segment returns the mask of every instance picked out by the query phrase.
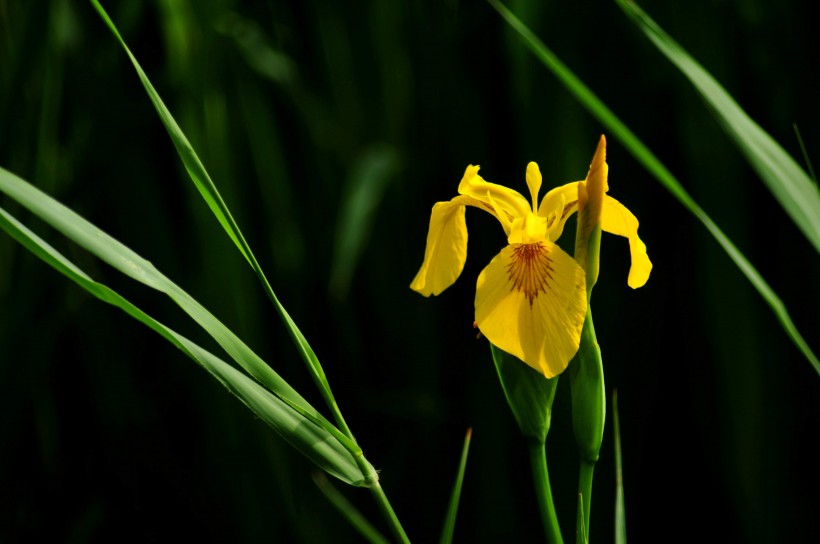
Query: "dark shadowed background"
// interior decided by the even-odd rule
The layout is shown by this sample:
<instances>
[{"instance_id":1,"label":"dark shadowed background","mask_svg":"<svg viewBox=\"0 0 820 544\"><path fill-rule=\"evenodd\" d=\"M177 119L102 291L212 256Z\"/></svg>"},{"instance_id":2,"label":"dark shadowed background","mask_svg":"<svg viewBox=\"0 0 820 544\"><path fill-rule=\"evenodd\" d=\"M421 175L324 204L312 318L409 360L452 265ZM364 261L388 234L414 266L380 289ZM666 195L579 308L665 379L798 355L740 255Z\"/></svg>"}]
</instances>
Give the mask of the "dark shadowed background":
<instances>
[{"instance_id":1,"label":"dark shadowed background","mask_svg":"<svg viewBox=\"0 0 820 544\"><path fill-rule=\"evenodd\" d=\"M437 540L466 429L475 429L456 534L456 542L540 542L542 532L524 444L498 384L487 343L472 330L475 279L506 241L494 218L470 209L468 262L459 281L439 297L426 299L407 288L422 261L431 206L453 196L466 165L480 163L485 178L523 191L526 162L539 162L546 188L583 178L602 128L532 55L488 3L475 2L157 0L103 4L203 160L282 300L318 353L341 407L413 541ZM0 542L166 542L181 538L206 542L357 542L359 537L315 489L312 466L207 374L149 329L92 298L0 233ZM628 242L605 234L593 305L609 391L617 387L620 406L628 536L631 541L815 542L820 538L820 470L814 445L820 423L820 378L786 337L770 310L703 227L609 137L610 193L636 213L654 268L647 286L633 292L627 285ZM71 207L146 258L216 314L318 408L322 401L255 277L195 191L124 52L88 2L0 0L0 163ZM612 2L516 1L508 4L664 162L780 295L810 345L817 351L820 259L729 141L690 86ZM750 115L803 164L792 124L797 122L814 162L820 162L819 47L808 1L700 0L692 2L642 2L644 9L714 75ZM168 300L121 277L0 196L0 203L101 281L203 346L218 348ZM574 524L577 464L569 417L569 389L561 382L547 448L559 515L567 538ZM595 480L591 541L611 542L614 494L613 441L610 417ZM343 488L344 493L387 533L366 490Z\"/></svg>"}]
</instances>

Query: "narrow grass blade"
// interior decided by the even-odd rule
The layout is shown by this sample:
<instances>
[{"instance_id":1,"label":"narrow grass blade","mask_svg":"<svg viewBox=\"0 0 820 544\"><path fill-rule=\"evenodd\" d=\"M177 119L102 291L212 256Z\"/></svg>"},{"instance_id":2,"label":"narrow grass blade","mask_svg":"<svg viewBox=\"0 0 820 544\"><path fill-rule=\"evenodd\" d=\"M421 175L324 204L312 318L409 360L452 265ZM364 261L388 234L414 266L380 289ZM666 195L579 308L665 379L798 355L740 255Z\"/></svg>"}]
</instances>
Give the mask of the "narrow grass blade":
<instances>
[{"instance_id":1,"label":"narrow grass blade","mask_svg":"<svg viewBox=\"0 0 820 544\"><path fill-rule=\"evenodd\" d=\"M803 155L804 160L808 169L810 177L816 186L818 181L809 156L803 140L798 127L797 123L793 123L794 131Z\"/></svg>"},{"instance_id":2,"label":"narrow grass blade","mask_svg":"<svg viewBox=\"0 0 820 544\"><path fill-rule=\"evenodd\" d=\"M0 207L0 227L40 259L100 300L117 307L159 334L204 368L259 417L288 442L328 473L351 485L364 486L366 479L354 458L335 436L306 418L289 404L267 390L258 383L209 352L149 316L110 288L93 280L79 268ZM0 190L4 180L0 177ZM0 168L0 175L5 173Z\"/></svg>"},{"instance_id":3,"label":"narrow grass blade","mask_svg":"<svg viewBox=\"0 0 820 544\"><path fill-rule=\"evenodd\" d=\"M736 144L743 155L787 213L814 246L820 253L820 193L807 174L798 164L776 141L748 116L736 102L712 76L640 8L630 0L616 0L625 13L654 44L689 80L701 96L721 126Z\"/></svg>"},{"instance_id":4,"label":"narrow grass blade","mask_svg":"<svg viewBox=\"0 0 820 544\"><path fill-rule=\"evenodd\" d=\"M382 199L384 193L398 166L398 154L393 147L382 144L368 147L359 157L347 179L339 218L337 224L333 263L331 271L330 290L337 298L342 299L346 297L357 264L372 229L375 213Z\"/></svg>"},{"instance_id":5,"label":"narrow grass blade","mask_svg":"<svg viewBox=\"0 0 820 544\"><path fill-rule=\"evenodd\" d=\"M450 544L453 538L457 514L469 450L471 439L472 430L470 427L466 432L461 458L448 509L440 541L443 544Z\"/></svg>"},{"instance_id":6,"label":"narrow grass blade","mask_svg":"<svg viewBox=\"0 0 820 544\"><path fill-rule=\"evenodd\" d=\"M193 182L224 229L257 275L264 289L284 323L292 339L309 370L311 375L342 430L352 440L352 434L342 416L320 363L311 347L284 307L274 293L264 273L217 189L195 151L169 111L119 33L116 27L97 0L91 2L128 55L143 85L170 137Z\"/></svg>"},{"instance_id":7,"label":"narrow grass blade","mask_svg":"<svg viewBox=\"0 0 820 544\"><path fill-rule=\"evenodd\" d=\"M614 540L615 544L627 544L626 533L625 504L623 484L622 459L617 390L614 390L612 397L612 406L614 426L615 474L616 483L615 512Z\"/></svg>"},{"instance_id":8,"label":"narrow grass blade","mask_svg":"<svg viewBox=\"0 0 820 544\"><path fill-rule=\"evenodd\" d=\"M375 544L389 544L389 542L359 511L355 506L342 495L322 473L318 472L314 472L313 477L314 482L321 492L331 503L351 524L368 543Z\"/></svg>"},{"instance_id":9,"label":"narrow grass blade","mask_svg":"<svg viewBox=\"0 0 820 544\"><path fill-rule=\"evenodd\" d=\"M702 223L763 298L770 307L788 336L820 376L820 362L795 326L784 304L753 266L705 212L692 198L673 175L619 118L595 96L589 88L582 82L507 8L497 0L488 0L514 30L516 30L533 53L568 89L579 101L601 124L605 126L611 135L619 140L632 155L688 210Z\"/></svg>"},{"instance_id":10,"label":"narrow grass blade","mask_svg":"<svg viewBox=\"0 0 820 544\"><path fill-rule=\"evenodd\" d=\"M229 329L186 292L161 273L149 262L71 210L13 174L0 167L0 191L5 193L70 239L119 271L137 281L167 295L216 340L223 349L245 370L309 421L324 428L328 432L336 436L355 457L361 456L361 449L323 416Z\"/></svg>"}]
</instances>

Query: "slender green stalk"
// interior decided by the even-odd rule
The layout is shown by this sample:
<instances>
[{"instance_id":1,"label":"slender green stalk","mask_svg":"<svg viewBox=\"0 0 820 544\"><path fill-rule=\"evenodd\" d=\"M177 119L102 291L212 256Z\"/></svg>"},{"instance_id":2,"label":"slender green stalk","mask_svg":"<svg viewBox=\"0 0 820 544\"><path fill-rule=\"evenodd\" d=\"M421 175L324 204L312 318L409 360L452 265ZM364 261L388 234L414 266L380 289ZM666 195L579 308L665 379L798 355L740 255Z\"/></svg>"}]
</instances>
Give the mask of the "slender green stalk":
<instances>
[{"instance_id":1,"label":"slender green stalk","mask_svg":"<svg viewBox=\"0 0 820 544\"><path fill-rule=\"evenodd\" d=\"M563 544L563 541L552 495L547 465L545 442L529 441L529 448L530 458L533 474L533 478L547 541L553 544Z\"/></svg>"},{"instance_id":2,"label":"slender green stalk","mask_svg":"<svg viewBox=\"0 0 820 544\"><path fill-rule=\"evenodd\" d=\"M466 434L459 466L450 501L441 537L440 544L451 544L453 539L456 519L461 493L472 434L472 429L469 428Z\"/></svg>"},{"instance_id":3,"label":"slender green stalk","mask_svg":"<svg viewBox=\"0 0 820 544\"><path fill-rule=\"evenodd\" d=\"M578 532L579 543L587 541L589 537L589 526L591 502L593 475L595 465L595 461L584 460L582 459L580 463L579 482L579 493L583 507L583 532ZM583 537L583 540L579 540Z\"/></svg>"},{"instance_id":4,"label":"slender green stalk","mask_svg":"<svg viewBox=\"0 0 820 544\"><path fill-rule=\"evenodd\" d=\"M621 447L620 428L617 394L617 389L613 391L612 400L612 405L614 428L614 437L615 471L616 487L615 510L615 531L614 540L615 544L626 544L625 500L624 496Z\"/></svg>"},{"instance_id":5,"label":"slender green stalk","mask_svg":"<svg viewBox=\"0 0 820 544\"><path fill-rule=\"evenodd\" d=\"M410 541L384 492L377 480L373 485L369 488L385 518L390 522L390 525L395 537L403 544L410 544Z\"/></svg>"},{"instance_id":6,"label":"slender green stalk","mask_svg":"<svg viewBox=\"0 0 820 544\"><path fill-rule=\"evenodd\" d=\"M313 473L313 478L314 482L322 493L366 540L372 544L389 544L389 541L374 527L370 523L328 480L324 473L318 471Z\"/></svg>"}]
</instances>

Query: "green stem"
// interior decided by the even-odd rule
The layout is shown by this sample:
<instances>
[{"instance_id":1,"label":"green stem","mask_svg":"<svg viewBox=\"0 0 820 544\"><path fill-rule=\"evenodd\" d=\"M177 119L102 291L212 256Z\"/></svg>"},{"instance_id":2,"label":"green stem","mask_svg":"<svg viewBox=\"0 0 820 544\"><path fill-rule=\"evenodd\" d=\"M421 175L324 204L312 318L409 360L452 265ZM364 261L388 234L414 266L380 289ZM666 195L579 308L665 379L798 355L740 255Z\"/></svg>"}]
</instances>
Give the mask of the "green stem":
<instances>
[{"instance_id":1,"label":"green stem","mask_svg":"<svg viewBox=\"0 0 820 544\"><path fill-rule=\"evenodd\" d=\"M377 504L385 517L389 522L394 535L402 544L410 544L410 541L384 492L377 480L373 485L370 486L370 490L376 500Z\"/></svg>"},{"instance_id":2,"label":"green stem","mask_svg":"<svg viewBox=\"0 0 820 544\"><path fill-rule=\"evenodd\" d=\"M530 459L533 472L533 479L540 508L542 520L544 525L547 541L553 544L563 544L563 541L554 505L548 473L545 444L542 442L530 441L529 445Z\"/></svg>"},{"instance_id":3,"label":"green stem","mask_svg":"<svg viewBox=\"0 0 820 544\"><path fill-rule=\"evenodd\" d=\"M594 461L581 460L579 478L579 493L582 497L584 529L583 533L587 540L580 540L582 533L578 531L578 544L588 541L589 537L591 498L592 492L593 474L595 463Z\"/></svg>"},{"instance_id":4,"label":"green stem","mask_svg":"<svg viewBox=\"0 0 820 544\"><path fill-rule=\"evenodd\" d=\"M410 542L382 487L380 486L378 474L369 462L365 458L363 452L360 450L353 455L356 462L365 478L365 482L373 495L380 510L390 526L394 534L402 544L409 544Z\"/></svg>"}]
</instances>

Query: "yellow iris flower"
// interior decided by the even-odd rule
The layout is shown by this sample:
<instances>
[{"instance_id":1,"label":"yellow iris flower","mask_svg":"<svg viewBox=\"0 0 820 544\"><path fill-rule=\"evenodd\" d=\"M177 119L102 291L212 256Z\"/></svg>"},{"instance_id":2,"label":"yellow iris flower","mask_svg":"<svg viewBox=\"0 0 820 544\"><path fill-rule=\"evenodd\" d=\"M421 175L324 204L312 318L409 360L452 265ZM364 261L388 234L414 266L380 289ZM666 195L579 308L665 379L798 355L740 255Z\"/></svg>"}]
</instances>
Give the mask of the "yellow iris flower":
<instances>
[{"instance_id":1,"label":"yellow iris flower","mask_svg":"<svg viewBox=\"0 0 820 544\"><path fill-rule=\"evenodd\" d=\"M608 166L605 161L606 141L602 136L585 181L573 182L550 190L538 204L542 178L537 163L529 162L525 176L532 202L512 189L485 181L478 173L479 166L468 166L458 188L459 195L449 201L436 203L432 210L423 265L409 287L425 296L437 295L454 283L462 271L466 260L467 232L465 217L466 206L474 206L491 214L500 222L509 243L478 276L475 303L475 319L481 333L497 347L517 357L550 379L563 371L579 348L581 331L587 310L585 269L554 243L560 236L568 217L578 210L579 186L585 191L587 184L603 185L600 220L602 230L628 238L631 252L631 267L627 283L633 288L645 285L652 267L645 245L637 235L638 219L616 200L606 195Z\"/></svg>"}]
</instances>

